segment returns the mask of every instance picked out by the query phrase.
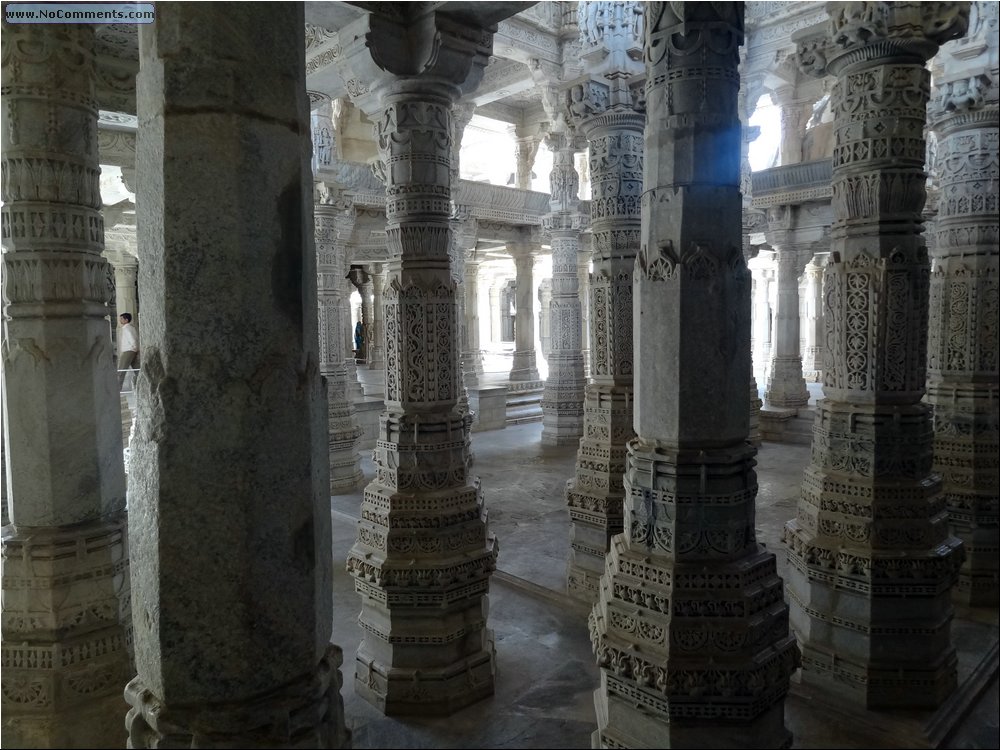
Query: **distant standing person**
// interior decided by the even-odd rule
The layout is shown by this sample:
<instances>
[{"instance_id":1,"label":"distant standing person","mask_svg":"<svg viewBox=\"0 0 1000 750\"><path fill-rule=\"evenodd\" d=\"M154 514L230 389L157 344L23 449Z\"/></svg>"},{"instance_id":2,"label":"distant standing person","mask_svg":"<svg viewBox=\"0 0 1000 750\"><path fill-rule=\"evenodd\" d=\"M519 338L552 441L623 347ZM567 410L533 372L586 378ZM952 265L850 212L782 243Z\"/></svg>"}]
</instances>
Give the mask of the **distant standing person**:
<instances>
[{"instance_id":1,"label":"distant standing person","mask_svg":"<svg viewBox=\"0 0 1000 750\"><path fill-rule=\"evenodd\" d=\"M122 389L127 370L132 370L137 368L139 364L139 344L136 329L132 322L132 314L125 312L119 316L120 329L118 335L118 355L117 368L119 372L119 389Z\"/></svg>"}]
</instances>

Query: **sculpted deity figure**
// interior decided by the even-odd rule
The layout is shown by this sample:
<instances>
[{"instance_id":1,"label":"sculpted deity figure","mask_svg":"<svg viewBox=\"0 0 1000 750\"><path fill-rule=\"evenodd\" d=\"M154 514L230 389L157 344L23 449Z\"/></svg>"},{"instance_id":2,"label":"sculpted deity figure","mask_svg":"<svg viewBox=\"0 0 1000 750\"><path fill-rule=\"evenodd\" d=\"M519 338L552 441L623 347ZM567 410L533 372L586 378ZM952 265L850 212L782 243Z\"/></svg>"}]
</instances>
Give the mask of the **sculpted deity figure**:
<instances>
[{"instance_id":1,"label":"sculpted deity figure","mask_svg":"<svg viewBox=\"0 0 1000 750\"><path fill-rule=\"evenodd\" d=\"M569 109L572 116L576 118L581 118L598 112L598 108L593 99L586 90L583 84L574 86L570 90L570 94Z\"/></svg>"}]
</instances>

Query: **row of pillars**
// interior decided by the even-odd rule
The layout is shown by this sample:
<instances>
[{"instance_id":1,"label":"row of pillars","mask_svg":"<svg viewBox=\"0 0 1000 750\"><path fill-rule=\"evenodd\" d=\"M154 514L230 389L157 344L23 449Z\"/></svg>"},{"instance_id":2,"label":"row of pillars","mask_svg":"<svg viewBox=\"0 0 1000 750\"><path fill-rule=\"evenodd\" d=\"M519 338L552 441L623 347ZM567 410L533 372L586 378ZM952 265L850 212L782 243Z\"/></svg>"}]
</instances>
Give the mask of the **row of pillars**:
<instances>
[{"instance_id":1,"label":"row of pillars","mask_svg":"<svg viewBox=\"0 0 1000 750\"><path fill-rule=\"evenodd\" d=\"M826 381L797 515L786 527L790 574L787 605L773 554L755 541L755 450L749 442L750 280L742 250L738 52L744 25L741 3L645 3L645 116L622 75L608 76L608 101L580 121L592 151L594 271L591 281L592 376L586 387L577 474L566 492L575 526L569 585L597 601L588 622L601 674L594 746L720 745L789 746L782 708L792 672L868 706L938 704L956 685L949 591L956 578L997 577L947 530L950 505L995 503L996 463L962 462L962 451L996 439L996 330L969 316L969 294L995 305L997 253L994 244L963 239L995 235L997 217L959 199L973 180L958 166L946 178L956 200L943 216L932 275L921 236L924 109L930 89L925 64L940 42L964 32L968 14L945 4L888 4L894 22L870 30L853 7L833 21L838 47L825 47L837 134L831 259L825 270L827 337ZM4 528L3 732L10 744L118 745L123 684L129 745L347 747L338 648L331 643L329 471L335 436L350 433L333 407L346 383L342 256L333 251L344 212L327 195L313 206L301 6L255 6L235 16L209 4L167 4L141 33L139 178L144 348L126 513L117 402L105 315L91 26L4 26L14 42L4 64L4 251L8 328L5 369L11 524ZM363 52L378 104L390 258L384 295L386 407L348 567L362 602L354 690L386 714L448 714L494 693L496 659L486 599L498 547L487 526L481 488L469 471L469 416L459 408L462 379L450 204L451 110L489 58L488 31L470 56L467 30L437 12L432 58L398 65L399 22L371 15ZM930 396L949 406L950 429L937 432L925 403L928 301L934 298ZM949 133L975 132L986 156L996 161L996 107L985 116L956 120ZM891 209L859 186L892 180ZM953 329L961 319L976 360L965 359ZM237 100L232 78L269 96ZM565 368L576 383L583 365L569 353ZM972 494L950 477L984 480ZM951 470L942 494L934 461ZM232 41L217 58L219 29ZM582 555L607 552L599 569ZM883 129L886 106L897 127Z\"/></svg>"}]
</instances>

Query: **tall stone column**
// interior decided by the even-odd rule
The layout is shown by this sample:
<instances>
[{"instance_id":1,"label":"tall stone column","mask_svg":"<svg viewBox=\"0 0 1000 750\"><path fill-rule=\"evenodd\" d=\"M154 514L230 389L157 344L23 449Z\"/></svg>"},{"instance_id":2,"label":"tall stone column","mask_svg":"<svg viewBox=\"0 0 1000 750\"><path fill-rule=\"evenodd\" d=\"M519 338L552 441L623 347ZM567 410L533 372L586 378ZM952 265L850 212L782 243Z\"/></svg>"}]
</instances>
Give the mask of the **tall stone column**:
<instances>
[{"instance_id":1,"label":"tall stone column","mask_svg":"<svg viewBox=\"0 0 1000 750\"><path fill-rule=\"evenodd\" d=\"M515 174L516 187L523 190L531 190L532 169L542 140L539 136L529 136L527 137L517 137L515 141L515 159L516 163Z\"/></svg>"},{"instance_id":2,"label":"tall stone column","mask_svg":"<svg viewBox=\"0 0 1000 750\"><path fill-rule=\"evenodd\" d=\"M804 341L802 370L804 378L811 382L822 382L823 358L824 321L822 312L823 270L826 254L815 254L805 268L806 284L806 313L804 320L802 341Z\"/></svg>"},{"instance_id":3,"label":"tall stone column","mask_svg":"<svg viewBox=\"0 0 1000 750\"><path fill-rule=\"evenodd\" d=\"M748 80L744 73L746 62L746 46L741 46L740 54L741 85L738 100L738 109L741 125L740 170L740 186L742 202L742 248L745 261L749 263L759 250L751 245L751 234L766 225L766 211L752 208L752 170L749 158L750 144L760 136L760 127L749 125L762 89L762 83L758 77ZM752 358L751 374L748 390L750 402L749 441L758 448L762 442L760 427L760 413L763 402L760 396L755 367ZM752 281L751 288L752 331L751 344L752 350L755 341L757 321L755 302L756 281Z\"/></svg>"},{"instance_id":4,"label":"tall stone column","mask_svg":"<svg viewBox=\"0 0 1000 750\"><path fill-rule=\"evenodd\" d=\"M784 538L788 548L788 592L792 625L803 649L803 679L865 707L931 707L940 704L956 687L956 656L950 641L951 593L963 556L961 542L949 533L945 501L932 466L933 432L929 407L922 402L926 378L928 294L928 255L921 236L921 211L924 203L925 113L930 81L925 64L942 42L965 33L969 5L962 3L869 2L837 6L829 29L799 41L799 63L810 72L835 75L831 98L836 145L833 156L831 256L824 272L826 335L824 398L818 403L810 465L806 468L796 518L785 525Z\"/></svg>"},{"instance_id":5,"label":"tall stone column","mask_svg":"<svg viewBox=\"0 0 1000 750\"><path fill-rule=\"evenodd\" d=\"M987 40L984 35L995 33L998 11L995 3L976 3L977 26L969 38L945 45L935 61L947 64L936 88L931 117L939 141L934 169L940 193L932 258L930 293L927 402L933 406L934 446L934 470L939 474L952 532L964 542L966 555L954 594L966 605L996 607L1000 585L998 573L998 510L1000 438L1000 398L998 394L998 192L998 144L1000 123L997 81L983 74L987 55L969 55L969 50L993 48L994 65L996 40Z\"/></svg>"},{"instance_id":6,"label":"tall stone column","mask_svg":"<svg viewBox=\"0 0 1000 750\"><path fill-rule=\"evenodd\" d=\"M535 346L534 286L533 267L538 245L528 242L511 242L506 246L514 261L516 274L516 312L514 329L515 341L512 366L509 377L511 382L535 382L541 380L537 369Z\"/></svg>"},{"instance_id":7,"label":"tall stone column","mask_svg":"<svg viewBox=\"0 0 1000 750\"><path fill-rule=\"evenodd\" d=\"M2 744L7 747L122 747L123 741L121 688L132 674L128 649L130 622L122 431L114 358L106 316L108 293L99 179L93 26L4 24L2 74L3 288L5 339L2 392L7 434L4 484L10 518L2 533L3 590L0 647L2 651Z\"/></svg>"},{"instance_id":8,"label":"tall stone column","mask_svg":"<svg viewBox=\"0 0 1000 750\"><path fill-rule=\"evenodd\" d=\"M458 349L461 386L458 393L458 409L460 413L471 417L468 392L469 378L466 372L466 361L464 355L464 344L466 337L465 292L464 288L465 272L465 254L464 243L461 237L463 221L455 217L454 202L451 223L450 268L452 280L455 285L455 293L457 326L455 343ZM452 182L458 182L458 173L452 168ZM474 453L469 452L470 469L474 461ZM452 146L452 155L456 154L453 139ZM454 134L455 124L453 119L452 124Z\"/></svg>"},{"instance_id":9,"label":"tall stone column","mask_svg":"<svg viewBox=\"0 0 1000 750\"><path fill-rule=\"evenodd\" d=\"M120 254L117 260L112 262L115 278L115 301L116 309L119 315L124 312L129 312L137 320L138 312L137 289L138 261L135 257L125 254Z\"/></svg>"},{"instance_id":10,"label":"tall stone column","mask_svg":"<svg viewBox=\"0 0 1000 750\"><path fill-rule=\"evenodd\" d=\"M585 389L583 434L578 452L574 478L568 482L566 495L572 525L567 590L570 595L585 601L596 601L605 557L613 535L622 531L623 476L627 441L633 437L633 337L632 272L640 241L640 210L642 187L644 110L637 90L630 90L629 81L642 72L640 22L643 3L593 3L581 7L581 12L603 14L608 24L581 24L587 59L604 61L596 68L594 77L569 89L567 103L570 119L590 143L591 229L593 240L593 269L590 286L590 379Z\"/></svg>"},{"instance_id":11,"label":"tall stone column","mask_svg":"<svg viewBox=\"0 0 1000 750\"><path fill-rule=\"evenodd\" d=\"M459 397L466 409L468 404L468 389L478 386L483 373L482 361L479 350L478 313L478 275L479 262L470 260L475 254L478 231L478 222L466 215L460 220L453 219L454 244L453 249L453 271L457 286L460 318L460 364L466 391ZM453 171L453 179L457 179L457 174Z\"/></svg>"},{"instance_id":12,"label":"tall stone column","mask_svg":"<svg viewBox=\"0 0 1000 750\"><path fill-rule=\"evenodd\" d=\"M796 98L793 87L785 87L775 92L775 98L780 110L781 136L779 147L779 158L781 166L801 163L803 155L802 148L805 127L808 121L810 109L809 104Z\"/></svg>"},{"instance_id":13,"label":"tall stone column","mask_svg":"<svg viewBox=\"0 0 1000 750\"><path fill-rule=\"evenodd\" d=\"M375 315L374 308L374 290L373 275L369 269L365 269L362 284L358 287L362 300L363 348L363 358L366 365L370 366L371 353L375 324L374 319Z\"/></svg>"},{"instance_id":14,"label":"tall stone column","mask_svg":"<svg viewBox=\"0 0 1000 750\"><path fill-rule=\"evenodd\" d=\"M538 333L539 351L543 359L547 362L551 354L551 329L550 325L552 294L552 277L541 278L538 287L537 298L539 306Z\"/></svg>"},{"instance_id":15,"label":"tall stone column","mask_svg":"<svg viewBox=\"0 0 1000 750\"><path fill-rule=\"evenodd\" d=\"M321 92L313 91L307 91L311 104L310 121L310 130L313 149L311 164L314 176L318 174L320 169L331 166L337 158L336 128L333 121L333 102L330 96Z\"/></svg>"},{"instance_id":16,"label":"tall stone column","mask_svg":"<svg viewBox=\"0 0 1000 750\"><path fill-rule=\"evenodd\" d=\"M137 82L139 119L143 134L138 145L140 277L144 322L143 367L138 380L138 412L130 468L129 535L134 551L131 570L136 677L126 686L128 747L349 747L340 694L341 649L329 643L332 624L327 396L320 371L308 101L304 85L304 14L302 4L255 6L235 15L223 4L177 4L158 7L156 24L140 27L141 66ZM250 143L268 144L242 159ZM248 101L245 89L261 95Z\"/></svg>"},{"instance_id":17,"label":"tall stone column","mask_svg":"<svg viewBox=\"0 0 1000 750\"><path fill-rule=\"evenodd\" d=\"M581 302L581 352L583 358L585 379L590 377L590 328L589 324L590 312L590 268L592 255L591 248L592 235L584 233L579 236L579 249L577 259L577 274L579 289L579 298Z\"/></svg>"},{"instance_id":18,"label":"tall stone column","mask_svg":"<svg viewBox=\"0 0 1000 750\"><path fill-rule=\"evenodd\" d=\"M346 391L348 401L354 404L365 399L363 388L359 379L354 345L354 330L351 297L356 288L351 280L349 272L352 249L351 243L356 219L356 213L353 203L345 203L342 210L336 215L335 224L337 231L335 249L341 262L341 316L344 323L343 327L346 379Z\"/></svg>"},{"instance_id":19,"label":"tall stone column","mask_svg":"<svg viewBox=\"0 0 1000 750\"><path fill-rule=\"evenodd\" d=\"M375 264L369 267L372 290L372 324L368 354L368 368L373 369L384 369L384 326L383 289L385 278L385 269L384 264Z\"/></svg>"},{"instance_id":20,"label":"tall stone column","mask_svg":"<svg viewBox=\"0 0 1000 750\"><path fill-rule=\"evenodd\" d=\"M550 176L552 213L543 218L543 225L550 234L552 251L552 286L549 319L550 338L547 377L541 403L543 414L542 443L550 445L575 444L583 434L583 400L586 383L582 350L582 310L579 277L580 233L590 221L579 210L579 179L573 163L579 146L569 134L558 133L550 137L549 146L553 153L554 166Z\"/></svg>"},{"instance_id":21,"label":"tall stone column","mask_svg":"<svg viewBox=\"0 0 1000 750\"><path fill-rule=\"evenodd\" d=\"M772 331L772 325L770 301L770 286L774 283L772 271L756 263L751 265L751 270L753 281L752 310L752 352L755 369L764 378L770 370L770 362Z\"/></svg>"},{"instance_id":22,"label":"tall stone column","mask_svg":"<svg viewBox=\"0 0 1000 750\"><path fill-rule=\"evenodd\" d=\"M495 345L501 342L501 309L500 302L501 284L502 278L494 275L493 280L488 292L491 320L491 325L490 329L491 333L491 343Z\"/></svg>"},{"instance_id":23,"label":"tall stone column","mask_svg":"<svg viewBox=\"0 0 1000 750\"><path fill-rule=\"evenodd\" d=\"M390 254L388 278L384 294L386 337L386 396L375 455L376 477L365 490L357 536L346 563L361 598L362 641L357 652L355 692L387 715L447 715L494 693L495 660L492 632L487 628L487 593L497 554L494 538L488 532L482 494L469 472L470 419L457 409L462 387L456 279L452 271L451 170L452 106L465 90L479 80L492 48L492 34L419 5L399 11L420 14L406 19L371 13L340 32L355 41L344 51L346 63L360 80L371 81L371 91L358 102L377 125L376 137L382 158L379 167L386 189L387 244ZM405 56L398 39L412 39Z\"/></svg>"},{"instance_id":24,"label":"tall stone column","mask_svg":"<svg viewBox=\"0 0 1000 750\"><path fill-rule=\"evenodd\" d=\"M789 229L772 229L777 224L788 226L793 208L789 206L780 206L769 210L768 221L769 225L768 238L776 252L777 268L777 307L774 319L774 332L769 375L765 395L765 402L768 406L783 409L798 409L808 404L809 396L802 373L802 359L800 349L800 326L799 277L804 265L800 248L788 238Z\"/></svg>"},{"instance_id":25,"label":"tall stone column","mask_svg":"<svg viewBox=\"0 0 1000 750\"><path fill-rule=\"evenodd\" d=\"M330 494L334 495L352 492L365 479L361 469L357 443L362 434L348 390L348 374L345 362L344 329L350 327L350 319L343 319L342 295L344 270L346 263L343 246L337 242L338 228L345 210L345 205L320 196L314 208L315 238L317 261L319 360L320 372L326 380L328 405L328 441L330 470L329 474ZM323 197L325 191L316 191Z\"/></svg>"},{"instance_id":26,"label":"tall stone column","mask_svg":"<svg viewBox=\"0 0 1000 750\"><path fill-rule=\"evenodd\" d=\"M462 350L463 370L466 386L471 387L478 386L483 376L483 365L480 350L479 287L479 275L480 261L466 257L464 272L465 325Z\"/></svg>"},{"instance_id":27,"label":"tall stone column","mask_svg":"<svg viewBox=\"0 0 1000 750\"><path fill-rule=\"evenodd\" d=\"M347 277L354 288L358 293L361 300L361 308L360 319L362 335L360 348L355 348L355 361L359 364L367 364L369 345L369 338L372 322L373 313L371 297L372 289L370 274L362 267L357 265L351 265L347 273ZM352 330L352 347L354 344L354 335Z\"/></svg>"},{"instance_id":28,"label":"tall stone column","mask_svg":"<svg viewBox=\"0 0 1000 750\"><path fill-rule=\"evenodd\" d=\"M592 747L789 747L792 739L784 726L784 699L798 658L773 554L755 540L756 450L749 442L750 277L743 254L739 181L738 50L743 38L743 3L726 3L651 3L646 6L647 115L642 246L635 265L635 439L628 443L624 532L614 538L589 625L602 681L594 696L598 721Z\"/></svg>"}]
</instances>

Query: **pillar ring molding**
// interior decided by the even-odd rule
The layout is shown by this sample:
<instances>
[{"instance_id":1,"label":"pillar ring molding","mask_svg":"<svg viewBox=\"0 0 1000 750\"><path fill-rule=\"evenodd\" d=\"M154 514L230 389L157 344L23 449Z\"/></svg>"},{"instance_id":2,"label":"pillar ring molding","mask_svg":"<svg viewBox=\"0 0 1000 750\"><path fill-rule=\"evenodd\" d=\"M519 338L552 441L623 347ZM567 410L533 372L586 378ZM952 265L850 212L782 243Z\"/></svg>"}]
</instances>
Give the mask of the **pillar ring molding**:
<instances>
[{"instance_id":1,"label":"pillar ring molding","mask_svg":"<svg viewBox=\"0 0 1000 750\"><path fill-rule=\"evenodd\" d=\"M961 112L952 111L939 113L930 125L940 139L960 130L970 128L996 127L1000 121L1000 105L995 102L978 109Z\"/></svg>"}]
</instances>

